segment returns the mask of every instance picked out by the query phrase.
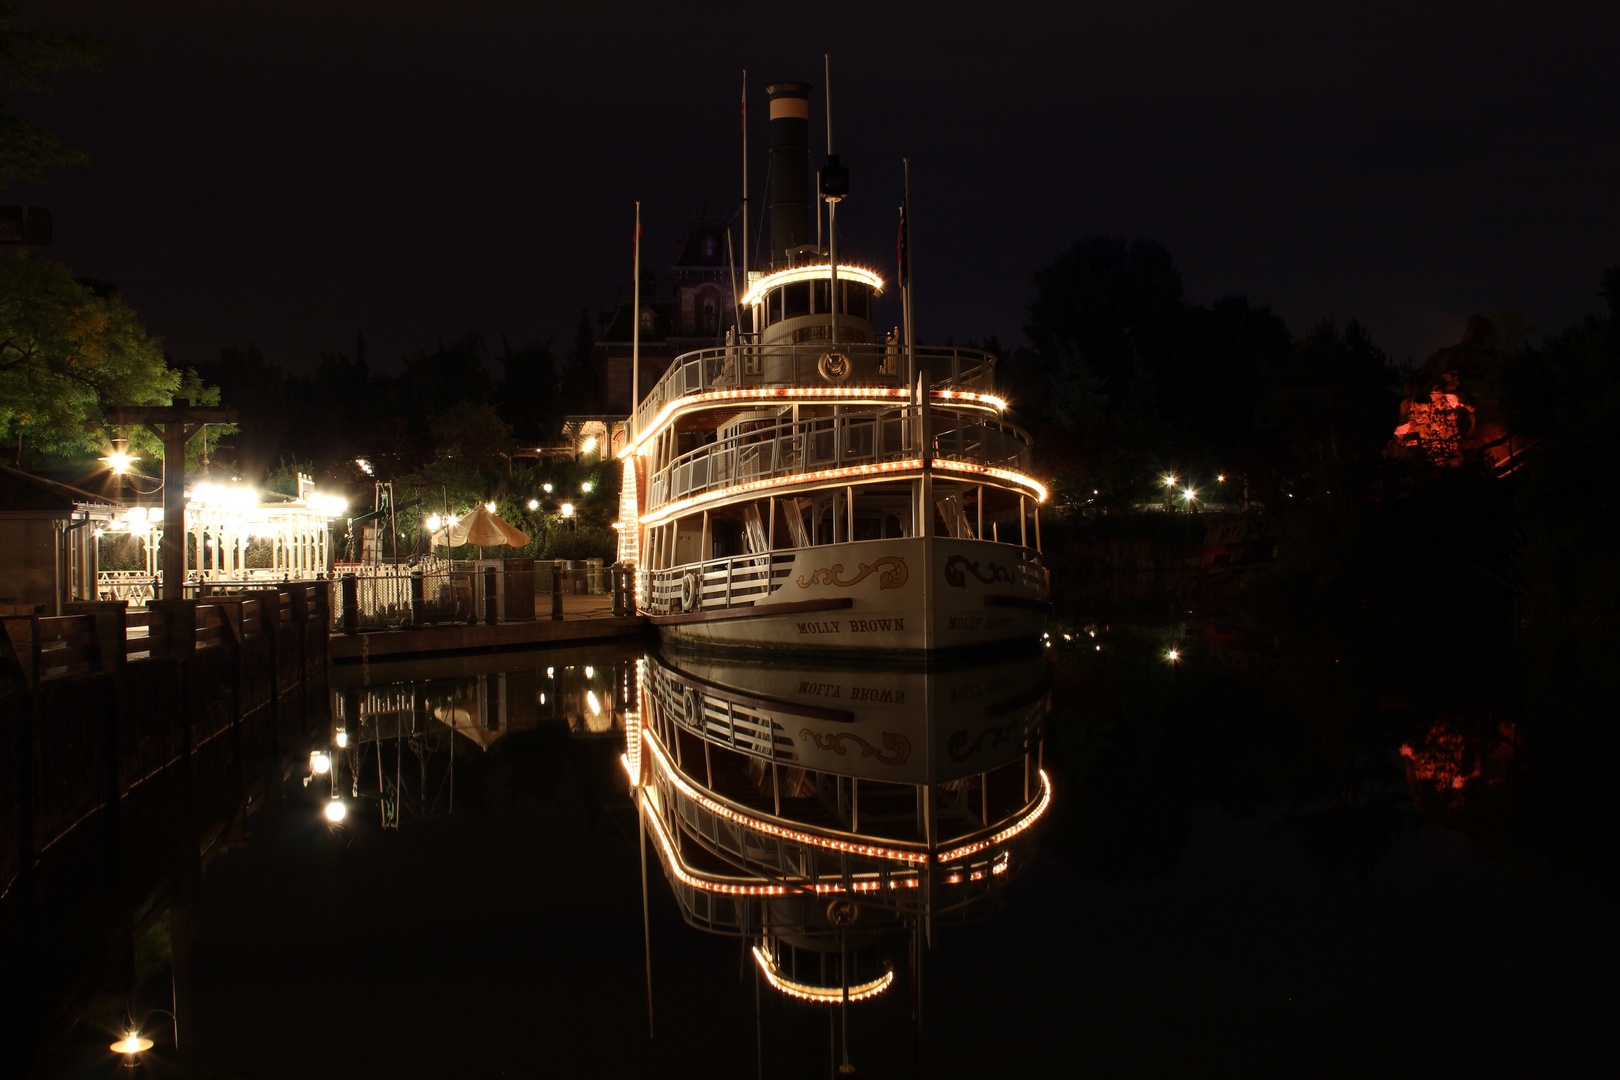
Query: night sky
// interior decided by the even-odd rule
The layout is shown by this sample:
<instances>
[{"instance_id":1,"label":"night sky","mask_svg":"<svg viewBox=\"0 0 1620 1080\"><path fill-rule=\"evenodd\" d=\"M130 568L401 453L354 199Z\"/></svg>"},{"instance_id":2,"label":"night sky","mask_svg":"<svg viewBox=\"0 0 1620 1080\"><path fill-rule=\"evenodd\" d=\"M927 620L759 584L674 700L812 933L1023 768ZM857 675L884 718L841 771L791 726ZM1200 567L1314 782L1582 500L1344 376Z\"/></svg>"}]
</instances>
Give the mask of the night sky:
<instances>
[{"instance_id":1,"label":"night sky","mask_svg":"<svg viewBox=\"0 0 1620 1080\"><path fill-rule=\"evenodd\" d=\"M840 224L854 256L891 277L902 156L912 158L919 336L1019 340L1031 273L1079 236L1096 231L1158 239L1175 255L1194 301L1236 292L1272 304L1297 332L1318 315L1360 316L1391 355L1420 357L1458 337L1467 314L1520 307L1544 330L1595 307L1599 272L1620 259L1620 66L1613 63L1620 13L1614 5L1192 3L771 5L478 2L24 0L27 23L100 35L112 45L103 71L62 73L48 98L10 93L8 104L94 159L8 191L5 201L49 206L58 238L48 253L80 274L113 281L180 363L212 358L223 343L257 343L271 361L302 372L364 331L377 367L471 329L518 343L552 336L566 350L581 306L605 307L630 280L632 202L644 200L647 266L671 263L689 211L731 212L741 187L738 112L742 68L750 74L753 206L763 207L768 81L813 82L812 161L822 157L822 52L833 53L835 146L853 172Z\"/></svg>"}]
</instances>

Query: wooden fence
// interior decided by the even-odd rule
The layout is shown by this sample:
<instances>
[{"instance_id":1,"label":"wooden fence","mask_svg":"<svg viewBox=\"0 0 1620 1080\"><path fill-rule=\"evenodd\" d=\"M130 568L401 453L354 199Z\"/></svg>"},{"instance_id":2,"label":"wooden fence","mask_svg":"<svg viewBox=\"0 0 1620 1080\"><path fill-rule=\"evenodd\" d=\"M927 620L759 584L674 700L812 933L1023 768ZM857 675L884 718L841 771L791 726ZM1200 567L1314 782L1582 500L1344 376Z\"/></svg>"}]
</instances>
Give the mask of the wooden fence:
<instances>
[{"instance_id":1,"label":"wooden fence","mask_svg":"<svg viewBox=\"0 0 1620 1080\"><path fill-rule=\"evenodd\" d=\"M289 761L308 752L309 738L328 707L325 690L330 619L329 582L281 583L260 591L197 600L153 601L146 611L130 611L124 602L79 603L62 617L0 617L0 1035L0 1074L26 1076L36 1071L46 1046L69 1029L91 994L104 988L116 991L132 982L136 914L194 900L202 865L263 798L278 798Z\"/></svg>"}]
</instances>

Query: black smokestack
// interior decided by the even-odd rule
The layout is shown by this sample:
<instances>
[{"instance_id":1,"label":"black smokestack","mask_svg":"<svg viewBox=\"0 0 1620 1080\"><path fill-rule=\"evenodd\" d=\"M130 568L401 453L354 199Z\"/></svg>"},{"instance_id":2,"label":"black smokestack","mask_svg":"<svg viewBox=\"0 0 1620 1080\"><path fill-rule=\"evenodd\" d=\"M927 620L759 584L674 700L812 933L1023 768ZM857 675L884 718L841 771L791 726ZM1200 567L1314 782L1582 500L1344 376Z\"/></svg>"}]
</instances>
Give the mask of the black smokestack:
<instances>
[{"instance_id":1,"label":"black smokestack","mask_svg":"<svg viewBox=\"0 0 1620 1080\"><path fill-rule=\"evenodd\" d=\"M810 85L796 82L782 82L769 85L766 89L769 100L770 191L768 204L771 218L772 260L775 265L785 265L790 250L810 243L809 228L809 181L808 122Z\"/></svg>"}]
</instances>

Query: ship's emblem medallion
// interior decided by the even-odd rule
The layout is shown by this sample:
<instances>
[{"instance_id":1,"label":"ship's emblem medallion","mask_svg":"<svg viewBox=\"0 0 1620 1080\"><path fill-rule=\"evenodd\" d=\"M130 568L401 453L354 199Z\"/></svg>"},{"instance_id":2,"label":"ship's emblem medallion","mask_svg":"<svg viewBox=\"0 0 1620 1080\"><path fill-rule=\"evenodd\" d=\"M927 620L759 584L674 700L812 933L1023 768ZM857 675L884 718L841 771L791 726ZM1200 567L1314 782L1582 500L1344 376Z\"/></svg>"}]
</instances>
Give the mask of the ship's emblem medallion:
<instances>
[{"instance_id":1,"label":"ship's emblem medallion","mask_svg":"<svg viewBox=\"0 0 1620 1080\"><path fill-rule=\"evenodd\" d=\"M965 588L966 579L964 570L970 573L983 584L990 585L1001 583L1015 584L1016 580L1010 569L994 563L988 563L989 575L982 574L979 562L958 555L949 557L944 566L943 571L946 583L952 587Z\"/></svg>"},{"instance_id":2,"label":"ship's emblem medallion","mask_svg":"<svg viewBox=\"0 0 1620 1080\"><path fill-rule=\"evenodd\" d=\"M852 370L852 362L848 356L839 352L828 352L821 356L818 363L818 369L823 379L829 382L840 382L849 377Z\"/></svg>"},{"instance_id":3,"label":"ship's emblem medallion","mask_svg":"<svg viewBox=\"0 0 1620 1080\"><path fill-rule=\"evenodd\" d=\"M875 748L862 737L849 732L840 732L824 735L806 728L800 731L800 740L813 740L819 749L832 751L841 756L846 754L845 740L851 741L860 748L862 757L871 757L884 764L892 766L901 766L909 760L912 745L906 737L898 733L886 732L881 733L882 751Z\"/></svg>"},{"instance_id":4,"label":"ship's emblem medallion","mask_svg":"<svg viewBox=\"0 0 1620 1080\"><path fill-rule=\"evenodd\" d=\"M807 577L800 575L795 581L800 588L807 588L819 584L846 588L854 586L877 571L879 588L884 590L901 587L906 583L909 574L902 557L885 556L869 564L859 564L856 574L848 580L842 580L843 564L835 564L830 567L814 569Z\"/></svg>"}]
</instances>

